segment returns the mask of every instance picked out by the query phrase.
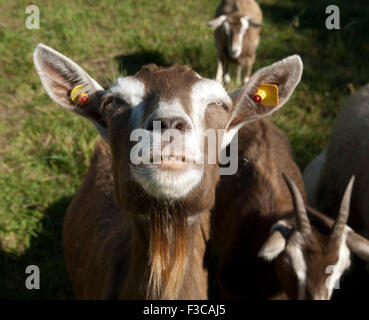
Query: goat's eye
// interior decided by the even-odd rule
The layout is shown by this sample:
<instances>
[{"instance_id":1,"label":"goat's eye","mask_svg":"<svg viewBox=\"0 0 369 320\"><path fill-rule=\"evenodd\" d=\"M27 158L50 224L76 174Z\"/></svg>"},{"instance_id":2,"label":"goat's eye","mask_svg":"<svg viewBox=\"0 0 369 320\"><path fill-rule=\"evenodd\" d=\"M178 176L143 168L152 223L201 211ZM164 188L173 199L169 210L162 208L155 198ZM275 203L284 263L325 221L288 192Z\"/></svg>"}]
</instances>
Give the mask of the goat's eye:
<instances>
[{"instance_id":1,"label":"goat's eye","mask_svg":"<svg viewBox=\"0 0 369 320\"><path fill-rule=\"evenodd\" d=\"M116 105L120 106L122 105L126 105L124 106L128 105L125 100L122 99L117 97L114 97L114 101Z\"/></svg>"},{"instance_id":2,"label":"goat's eye","mask_svg":"<svg viewBox=\"0 0 369 320\"><path fill-rule=\"evenodd\" d=\"M102 108L106 109L110 107L113 103L117 106L124 106L128 104L124 101L124 100L114 96L110 96L106 98L105 99L102 104Z\"/></svg>"},{"instance_id":3,"label":"goat's eye","mask_svg":"<svg viewBox=\"0 0 369 320\"><path fill-rule=\"evenodd\" d=\"M110 97L106 97L103 101L102 104L102 108L104 108L104 109L108 106L113 102L114 98L113 96L108 96Z\"/></svg>"},{"instance_id":4,"label":"goat's eye","mask_svg":"<svg viewBox=\"0 0 369 320\"><path fill-rule=\"evenodd\" d=\"M226 111L227 111L228 113L229 109L228 105L223 102L218 102L214 103L215 105L222 108Z\"/></svg>"}]
</instances>

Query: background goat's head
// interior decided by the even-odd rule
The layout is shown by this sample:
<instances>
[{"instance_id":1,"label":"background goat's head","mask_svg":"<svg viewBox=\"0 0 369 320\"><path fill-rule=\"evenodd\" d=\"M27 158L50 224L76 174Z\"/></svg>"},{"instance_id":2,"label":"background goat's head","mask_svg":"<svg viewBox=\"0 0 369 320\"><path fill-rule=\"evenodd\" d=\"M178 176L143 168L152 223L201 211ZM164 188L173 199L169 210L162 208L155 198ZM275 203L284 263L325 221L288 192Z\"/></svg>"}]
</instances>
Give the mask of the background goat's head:
<instances>
[{"instance_id":1,"label":"background goat's head","mask_svg":"<svg viewBox=\"0 0 369 320\"><path fill-rule=\"evenodd\" d=\"M285 179L291 193L294 204L294 219L283 219L274 224L269 237L260 251L258 255L268 261L274 261L278 278L285 292L290 299L304 299L325 300L330 298L343 272L349 268L351 263L350 255L351 251L365 260L369 261L369 241L356 233L346 224L349 215L350 201L354 180L353 176L347 187L341 203L339 214L333 227L329 227L327 223L318 216L311 215L310 223L301 194L292 180L284 174Z\"/></svg>"},{"instance_id":2,"label":"background goat's head","mask_svg":"<svg viewBox=\"0 0 369 320\"><path fill-rule=\"evenodd\" d=\"M89 119L96 127L101 135L110 145L113 158L113 173L115 185L115 197L119 205L134 213L148 213L147 208L176 205L183 212L199 213L213 206L216 182L219 177L218 163L208 164L206 150L211 147L204 139L205 129L224 130L218 141L221 150L228 145L239 129L245 124L269 115L277 110L287 101L300 80L302 72L302 62L298 56L291 56L255 73L247 84L230 97L222 86L213 80L203 78L187 66L175 65L168 68L161 68L154 65L145 66L135 75L117 79L106 91L80 67L68 58L43 44L39 44L34 51L34 63L43 84L50 97L60 105ZM154 120L160 121L159 133L163 135L169 130L173 130L183 137L183 153L175 156L170 152L162 156L160 164L133 164L130 158L130 151L138 142L132 141L131 134L134 129L140 129L152 138L155 131ZM275 83L279 89L279 103L274 109L255 102L252 97L261 83ZM81 84L85 85L84 90L89 94L89 101L80 107L70 100L70 92L75 86ZM142 153L151 156L157 149L164 150L164 144L154 145L151 138L146 145L142 144ZM188 156L192 160L203 158L202 163L187 163Z\"/></svg>"},{"instance_id":3,"label":"background goat's head","mask_svg":"<svg viewBox=\"0 0 369 320\"><path fill-rule=\"evenodd\" d=\"M215 30L219 28L224 32L227 38L228 42L228 53L231 58L236 59L241 55L243 46L243 40L246 33L249 28L260 28L263 24L258 23L248 16L243 16L237 13L233 13L228 15L222 15L208 22L207 24Z\"/></svg>"}]
</instances>

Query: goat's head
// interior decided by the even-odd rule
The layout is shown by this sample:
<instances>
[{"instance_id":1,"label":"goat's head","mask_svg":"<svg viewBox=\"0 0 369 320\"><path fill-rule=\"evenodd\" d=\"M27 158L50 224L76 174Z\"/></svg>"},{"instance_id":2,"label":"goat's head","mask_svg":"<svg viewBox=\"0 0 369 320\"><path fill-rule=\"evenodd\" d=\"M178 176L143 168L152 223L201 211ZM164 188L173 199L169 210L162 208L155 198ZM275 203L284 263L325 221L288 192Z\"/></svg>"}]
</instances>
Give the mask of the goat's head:
<instances>
[{"instance_id":1,"label":"goat's head","mask_svg":"<svg viewBox=\"0 0 369 320\"><path fill-rule=\"evenodd\" d=\"M174 65L168 68L161 68L154 65L145 66L135 75L117 79L106 91L80 67L71 60L47 46L39 44L34 51L34 61L37 71L46 90L52 99L62 106L87 118L94 124L103 138L110 144L113 158L113 173L115 185L115 198L122 207L129 207L129 211L143 213L155 201L155 206L176 204L186 212L200 212L213 206L216 182L219 177L218 156L214 164L207 163L207 149L219 146L219 151L229 144L239 129L247 123L264 117L278 110L288 99L301 78L302 62L298 56L291 56L255 73L246 85L230 96L220 84L213 80L203 78L187 66ZM261 83L275 83L279 89L279 103L275 108L268 107L254 101L252 97ZM155 145L153 136L156 132L163 137L168 129L183 138L183 146L182 154L174 154L172 149L164 151L167 145L161 142ZM137 147L137 137L132 137L132 132L139 128L141 133L147 133L150 139L141 142L138 154L149 159L147 164L134 164L131 156L133 148ZM79 84L84 84L84 90L90 97L85 105L77 105L70 99L70 91ZM204 142L204 132L208 129L216 130L222 129L215 146ZM160 150L162 154L158 164L151 162L154 151ZM162 122L155 130L155 120Z\"/></svg>"},{"instance_id":2,"label":"goat's head","mask_svg":"<svg viewBox=\"0 0 369 320\"><path fill-rule=\"evenodd\" d=\"M239 15L238 13L233 13L228 15L222 15L208 22L208 25L215 30L221 27L227 38L227 42L228 53L231 58L236 59L240 56L242 52L243 42L244 37L247 31L250 27L259 28L263 25L253 20L251 17Z\"/></svg>"},{"instance_id":3,"label":"goat's head","mask_svg":"<svg viewBox=\"0 0 369 320\"><path fill-rule=\"evenodd\" d=\"M357 234L346 224L348 219L351 195L354 181L354 176L349 182L342 200L339 214L333 226L329 226L327 222L316 216L311 215L310 220L307 214L303 199L297 187L289 177L283 174L291 194L294 204L294 219L287 219L281 220L274 224L269 237L260 251L259 256L269 261L275 260L275 267L281 285L290 299L304 299L325 300L330 298L343 272L349 268L351 262L350 257L350 252L355 253L365 260L369 260L369 241Z\"/></svg>"}]
</instances>

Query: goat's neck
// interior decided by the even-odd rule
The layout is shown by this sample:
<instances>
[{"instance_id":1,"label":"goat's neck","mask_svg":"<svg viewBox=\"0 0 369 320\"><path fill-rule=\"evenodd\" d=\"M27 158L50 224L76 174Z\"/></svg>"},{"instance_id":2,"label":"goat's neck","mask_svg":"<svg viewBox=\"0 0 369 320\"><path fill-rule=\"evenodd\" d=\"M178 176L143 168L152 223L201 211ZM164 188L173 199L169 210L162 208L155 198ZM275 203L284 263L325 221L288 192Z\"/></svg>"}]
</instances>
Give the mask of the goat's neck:
<instances>
[{"instance_id":1,"label":"goat's neck","mask_svg":"<svg viewBox=\"0 0 369 320\"><path fill-rule=\"evenodd\" d=\"M206 243L209 237L209 212L205 212L187 219L188 226L187 239L188 247L186 255L187 262L185 271L183 275L183 281L175 297L164 297L167 299L207 299L207 271L204 267L204 259L206 247ZM150 230L149 221L147 217L141 216L133 219L132 232L132 242L128 273L124 281L124 285L119 298L128 299L156 299L161 297L150 296L149 283L149 277L151 265L149 257L150 253Z\"/></svg>"}]
</instances>

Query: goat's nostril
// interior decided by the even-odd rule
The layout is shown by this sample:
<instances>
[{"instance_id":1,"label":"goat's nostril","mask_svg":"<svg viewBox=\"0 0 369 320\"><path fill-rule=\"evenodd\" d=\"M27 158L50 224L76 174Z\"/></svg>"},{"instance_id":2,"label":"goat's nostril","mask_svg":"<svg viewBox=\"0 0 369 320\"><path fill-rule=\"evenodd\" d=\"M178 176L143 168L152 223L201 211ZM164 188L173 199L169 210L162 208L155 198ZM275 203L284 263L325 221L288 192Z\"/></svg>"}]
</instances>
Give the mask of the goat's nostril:
<instances>
[{"instance_id":1,"label":"goat's nostril","mask_svg":"<svg viewBox=\"0 0 369 320\"><path fill-rule=\"evenodd\" d=\"M172 118L157 118L150 122L147 127L147 130L152 131L157 128L158 130L160 127L161 131L164 131L170 129L176 129L182 132L183 132L187 129L191 129L188 123L182 118L178 117L174 117ZM155 121L159 122L159 126L154 125Z\"/></svg>"},{"instance_id":2,"label":"goat's nostril","mask_svg":"<svg viewBox=\"0 0 369 320\"><path fill-rule=\"evenodd\" d=\"M174 129L176 129L180 131L186 131L184 130L189 129L189 126L188 126L186 121L185 120L181 118L176 118L178 119L173 120L171 127Z\"/></svg>"}]
</instances>

